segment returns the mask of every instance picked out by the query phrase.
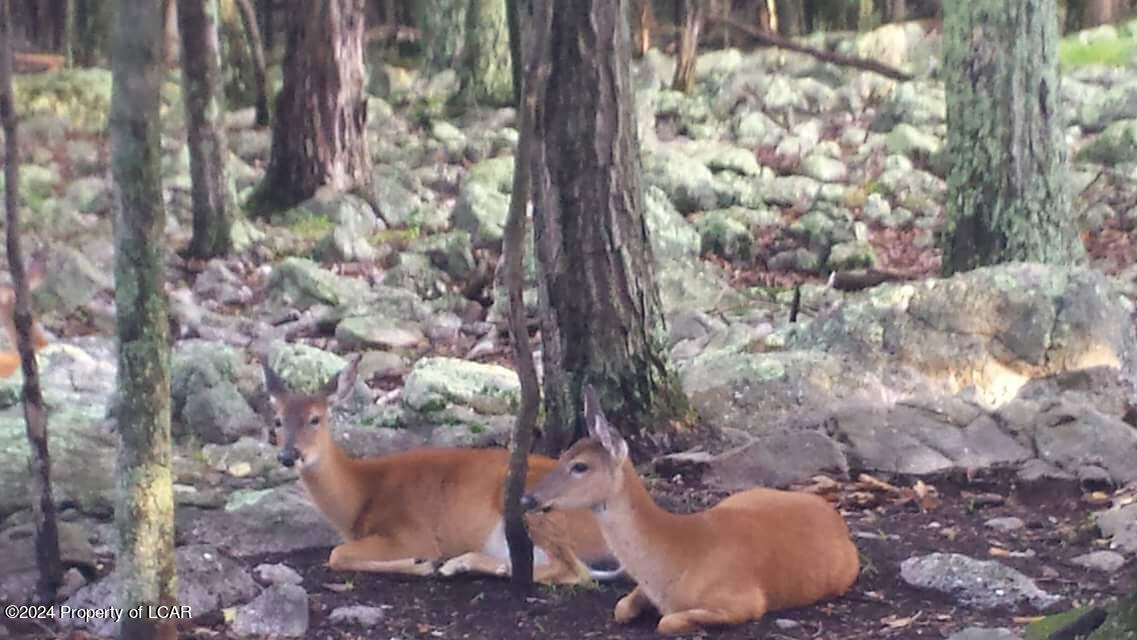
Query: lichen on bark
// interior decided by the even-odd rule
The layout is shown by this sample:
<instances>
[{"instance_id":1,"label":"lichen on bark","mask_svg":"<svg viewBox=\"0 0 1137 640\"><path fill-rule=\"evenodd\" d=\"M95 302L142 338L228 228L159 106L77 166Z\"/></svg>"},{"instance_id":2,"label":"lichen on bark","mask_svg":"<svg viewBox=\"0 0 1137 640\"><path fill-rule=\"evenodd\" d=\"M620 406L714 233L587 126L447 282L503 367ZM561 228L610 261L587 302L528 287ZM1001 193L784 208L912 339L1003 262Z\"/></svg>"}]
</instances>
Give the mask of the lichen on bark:
<instances>
[{"instance_id":1,"label":"lichen on bark","mask_svg":"<svg viewBox=\"0 0 1137 640\"><path fill-rule=\"evenodd\" d=\"M466 18L465 43L464 57L466 61L462 68L462 84L458 98L462 103L500 106L510 104L513 94L513 77L506 3L501 0L470 0Z\"/></svg>"},{"instance_id":2,"label":"lichen on bark","mask_svg":"<svg viewBox=\"0 0 1137 640\"><path fill-rule=\"evenodd\" d=\"M945 242L944 270L947 275L981 266L1020 260L1057 264L1076 263L1084 254L1072 212L1059 98L1058 43L1055 0L974 0L944 5L944 64L947 100L948 210L949 221Z\"/></svg>"}]
</instances>

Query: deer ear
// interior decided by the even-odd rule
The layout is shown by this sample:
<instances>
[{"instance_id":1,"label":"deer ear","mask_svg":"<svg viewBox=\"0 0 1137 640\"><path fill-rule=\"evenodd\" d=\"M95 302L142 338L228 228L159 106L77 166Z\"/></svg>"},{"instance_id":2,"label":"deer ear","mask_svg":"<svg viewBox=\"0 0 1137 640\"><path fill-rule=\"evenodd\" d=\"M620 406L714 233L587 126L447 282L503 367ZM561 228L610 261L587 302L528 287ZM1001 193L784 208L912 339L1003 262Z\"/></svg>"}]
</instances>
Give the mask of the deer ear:
<instances>
[{"instance_id":1,"label":"deer ear","mask_svg":"<svg viewBox=\"0 0 1137 640\"><path fill-rule=\"evenodd\" d=\"M35 290L42 284L46 277L47 266L46 261L41 255L28 264L26 271L26 275L27 285L29 290Z\"/></svg>"},{"instance_id":2,"label":"deer ear","mask_svg":"<svg viewBox=\"0 0 1137 640\"><path fill-rule=\"evenodd\" d=\"M275 404L277 396L283 395L287 390L283 380L279 377L269 364L267 357L262 364L262 375L265 388L271 399Z\"/></svg>"},{"instance_id":3,"label":"deer ear","mask_svg":"<svg viewBox=\"0 0 1137 640\"><path fill-rule=\"evenodd\" d=\"M622 463L628 452L627 444L619 433L611 427L601 409L597 394L592 386L588 383L583 390L584 412L590 436L598 440L609 454L619 462Z\"/></svg>"},{"instance_id":4,"label":"deer ear","mask_svg":"<svg viewBox=\"0 0 1137 640\"><path fill-rule=\"evenodd\" d=\"M344 401L350 396L358 377L358 366L361 359L361 353L348 358L346 365L324 385L323 393L334 405Z\"/></svg>"}]
</instances>

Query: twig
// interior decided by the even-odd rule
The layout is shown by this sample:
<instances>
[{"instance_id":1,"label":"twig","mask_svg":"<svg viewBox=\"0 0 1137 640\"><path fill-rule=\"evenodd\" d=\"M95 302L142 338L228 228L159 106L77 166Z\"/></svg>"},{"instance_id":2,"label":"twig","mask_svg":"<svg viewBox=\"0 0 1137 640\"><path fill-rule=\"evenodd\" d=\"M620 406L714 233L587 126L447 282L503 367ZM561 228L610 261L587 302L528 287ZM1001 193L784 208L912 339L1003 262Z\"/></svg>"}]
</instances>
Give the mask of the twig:
<instances>
[{"instance_id":1,"label":"twig","mask_svg":"<svg viewBox=\"0 0 1137 640\"><path fill-rule=\"evenodd\" d=\"M774 34L763 32L729 18L712 18L742 32L763 45L792 51L808 55L822 61L872 72L895 80L904 81L912 80L914 76L878 61L822 50L797 43Z\"/></svg>"}]
</instances>

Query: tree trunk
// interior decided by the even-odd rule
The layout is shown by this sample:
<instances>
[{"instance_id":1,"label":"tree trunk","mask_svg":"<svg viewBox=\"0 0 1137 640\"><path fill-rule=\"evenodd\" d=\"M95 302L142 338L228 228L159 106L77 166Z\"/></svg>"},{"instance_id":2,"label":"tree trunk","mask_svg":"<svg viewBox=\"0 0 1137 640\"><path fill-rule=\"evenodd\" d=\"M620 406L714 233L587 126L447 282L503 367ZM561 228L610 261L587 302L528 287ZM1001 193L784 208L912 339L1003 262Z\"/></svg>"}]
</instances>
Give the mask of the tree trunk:
<instances>
[{"instance_id":1,"label":"tree trunk","mask_svg":"<svg viewBox=\"0 0 1137 640\"><path fill-rule=\"evenodd\" d=\"M884 22L901 22L907 20L907 4L906 0L887 0L883 17Z\"/></svg>"},{"instance_id":2,"label":"tree trunk","mask_svg":"<svg viewBox=\"0 0 1137 640\"><path fill-rule=\"evenodd\" d=\"M42 604L53 603L63 574L60 556L58 533L51 478L47 417L43 400L32 332L39 332L32 318L28 278L24 266L20 236L19 201L19 150L17 115L14 111L12 81L13 30L10 0L0 0L0 110L5 142L5 174L6 242L7 256L12 285L11 307L3 310L5 315L10 313L15 345L19 355L24 379L22 391L26 432L30 449L29 465L32 513L36 532L35 549L39 575L38 588Z\"/></svg>"},{"instance_id":3,"label":"tree trunk","mask_svg":"<svg viewBox=\"0 0 1137 640\"><path fill-rule=\"evenodd\" d=\"M1104 623L1089 636L1087 640L1134 640L1137 636L1137 590L1117 602L1112 608Z\"/></svg>"},{"instance_id":4,"label":"tree trunk","mask_svg":"<svg viewBox=\"0 0 1137 640\"><path fill-rule=\"evenodd\" d=\"M654 9L652 0L639 0L635 3L637 11L635 45L634 52L637 57L641 57L646 54L652 45L652 36L656 26L655 22Z\"/></svg>"},{"instance_id":5,"label":"tree trunk","mask_svg":"<svg viewBox=\"0 0 1137 640\"><path fill-rule=\"evenodd\" d=\"M114 190L115 295L118 350L118 405L117 426L120 437L116 474L119 494L115 512L118 532L116 571L123 577L117 605L131 611L134 607L175 605L177 596L174 545L174 510L170 423L170 363L168 303L165 291L165 215L160 176L160 99L163 20L160 2L119 2L113 52L111 113L109 120ZM126 639L176 639L176 625L169 618L125 617L119 637Z\"/></svg>"},{"instance_id":6,"label":"tree trunk","mask_svg":"<svg viewBox=\"0 0 1137 640\"><path fill-rule=\"evenodd\" d=\"M328 0L324 2L303 3L290 13L283 69L283 86L277 98L273 122L273 140L270 161L263 181L250 205L255 215L264 215L276 210L289 208L311 197L323 186L337 191L368 190L370 185L370 164L366 136L367 100L365 92L364 48L365 44L364 16L365 0Z\"/></svg>"},{"instance_id":7,"label":"tree trunk","mask_svg":"<svg viewBox=\"0 0 1137 640\"><path fill-rule=\"evenodd\" d=\"M167 68L172 68L178 64L178 53L180 45L179 41L177 7L178 0L164 0L164 19L163 28L164 32L162 56L163 66Z\"/></svg>"},{"instance_id":8,"label":"tree trunk","mask_svg":"<svg viewBox=\"0 0 1137 640\"><path fill-rule=\"evenodd\" d=\"M63 6L63 30L61 40L61 47L65 62L66 68L72 68L75 63L75 0L66 0Z\"/></svg>"},{"instance_id":9,"label":"tree trunk","mask_svg":"<svg viewBox=\"0 0 1137 640\"><path fill-rule=\"evenodd\" d=\"M467 13L471 0L417 0L413 3L414 21L420 32L423 51L422 68L429 73L435 73L442 70L460 68L463 48L466 42L465 27L467 20Z\"/></svg>"},{"instance_id":10,"label":"tree trunk","mask_svg":"<svg viewBox=\"0 0 1137 640\"><path fill-rule=\"evenodd\" d=\"M672 90L690 94L694 86L695 70L699 38L704 21L705 4L704 0L683 0L683 22L680 36L676 67L673 79Z\"/></svg>"},{"instance_id":11,"label":"tree trunk","mask_svg":"<svg viewBox=\"0 0 1137 640\"><path fill-rule=\"evenodd\" d=\"M619 424L627 433L668 427L675 418L687 419L687 402L667 357L665 327L653 271L652 249L644 219L644 199L630 77L630 43L623 19L626 0L588 0L553 4L552 37L547 57L551 79L538 102L535 129L537 144L533 161L534 211L538 264L546 410L544 450L557 453L585 431L579 416L582 385L587 381L597 388L605 407L612 407Z\"/></svg>"},{"instance_id":12,"label":"tree trunk","mask_svg":"<svg viewBox=\"0 0 1137 640\"><path fill-rule=\"evenodd\" d=\"M512 97L512 69L509 45L509 33L506 2L502 0L470 0L465 31L466 39L464 52L465 62L461 67L462 85L459 98L462 103L469 105L479 104L483 105L502 106L510 104Z\"/></svg>"},{"instance_id":13,"label":"tree trunk","mask_svg":"<svg viewBox=\"0 0 1137 640\"><path fill-rule=\"evenodd\" d=\"M246 41L253 64L253 73L256 97L255 108L255 126L260 127L267 127L270 122L270 116L267 90L265 50L252 0L235 0L242 22L246 36Z\"/></svg>"},{"instance_id":14,"label":"tree trunk","mask_svg":"<svg viewBox=\"0 0 1137 640\"><path fill-rule=\"evenodd\" d=\"M1091 27L1113 23L1119 19L1120 15L1120 9L1118 0L1089 0L1085 3L1084 16L1082 23L1083 28Z\"/></svg>"},{"instance_id":15,"label":"tree trunk","mask_svg":"<svg viewBox=\"0 0 1137 640\"><path fill-rule=\"evenodd\" d=\"M778 31L776 21L776 10L773 5L773 0L757 0L756 5L756 26L760 32L771 33L775 33Z\"/></svg>"},{"instance_id":16,"label":"tree trunk","mask_svg":"<svg viewBox=\"0 0 1137 640\"><path fill-rule=\"evenodd\" d=\"M76 11L77 41L78 48L77 55L80 66L97 66L105 64L107 60L111 33L113 29L113 3L103 0L77 0Z\"/></svg>"},{"instance_id":17,"label":"tree trunk","mask_svg":"<svg viewBox=\"0 0 1137 640\"><path fill-rule=\"evenodd\" d=\"M260 31L263 41L263 50L267 58L274 51L275 43L275 35L274 4L273 0L257 0L257 13L260 23Z\"/></svg>"},{"instance_id":18,"label":"tree trunk","mask_svg":"<svg viewBox=\"0 0 1137 640\"><path fill-rule=\"evenodd\" d=\"M516 585L527 585L533 582L533 559L532 544L524 523L521 501L528 472L528 457L531 451L540 405L540 388L529 338L526 310L523 298L524 276L523 268L528 210L532 187L530 168L534 156L536 108L538 98L544 91L548 68L545 64L550 36L551 10L548 2L532 3L530 38L513 43L515 49L527 52L522 58L527 61L522 82L523 99L519 104L519 142L514 164L514 176L508 217L505 224L503 243L504 276L509 298L508 320L516 367L521 385L521 401L510 442L509 468L505 490L505 526L511 561L511 578ZM516 9L516 1L509 1Z\"/></svg>"},{"instance_id":19,"label":"tree trunk","mask_svg":"<svg viewBox=\"0 0 1137 640\"><path fill-rule=\"evenodd\" d=\"M965 3L947 3L944 19L944 71L947 90L947 156L951 162L948 178L948 208L951 227L943 262L946 275L982 266L1018 260L1060 264L1075 262L1084 252L1071 211L1070 189L1065 164L1066 153L1058 97L1056 0L973 0ZM1006 42L1015 42L1014 55L1007 55Z\"/></svg>"},{"instance_id":20,"label":"tree trunk","mask_svg":"<svg viewBox=\"0 0 1137 640\"><path fill-rule=\"evenodd\" d=\"M228 150L223 120L225 111L221 71L221 59L218 32L219 27L218 0L178 0L177 12L179 20L184 103L192 185L193 235L187 253L188 257L206 259L227 255L231 246L231 230L235 204L228 187L226 164Z\"/></svg>"},{"instance_id":21,"label":"tree trunk","mask_svg":"<svg viewBox=\"0 0 1137 640\"><path fill-rule=\"evenodd\" d=\"M506 0L506 5L509 35L510 60L511 66L513 104L520 109L522 92L522 73L524 57L522 51L522 30L518 3L522 0Z\"/></svg>"},{"instance_id":22,"label":"tree trunk","mask_svg":"<svg viewBox=\"0 0 1137 640\"><path fill-rule=\"evenodd\" d=\"M806 31L806 17L804 4L805 0L776 0L776 7L778 28L781 34L790 37L803 35Z\"/></svg>"}]
</instances>

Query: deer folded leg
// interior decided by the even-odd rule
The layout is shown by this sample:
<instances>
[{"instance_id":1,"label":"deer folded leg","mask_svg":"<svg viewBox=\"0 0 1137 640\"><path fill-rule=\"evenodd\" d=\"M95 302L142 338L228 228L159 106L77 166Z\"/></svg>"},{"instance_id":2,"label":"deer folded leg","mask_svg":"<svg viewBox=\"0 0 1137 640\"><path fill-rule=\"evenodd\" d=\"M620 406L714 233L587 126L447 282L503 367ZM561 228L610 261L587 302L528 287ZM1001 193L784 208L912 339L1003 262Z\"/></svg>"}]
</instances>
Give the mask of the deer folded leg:
<instances>
[{"instance_id":1,"label":"deer folded leg","mask_svg":"<svg viewBox=\"0 0 1137 640\"><path fill-rule=\"evenodd\" d=\"M696 608L676 612L663 616L656 627L661 634L673 635L690 633L703 626L732 625L760 619L766 613L767 603L764 594L758 592L747 598L737 597L715 601L719 606L712 608Z\"/></svg>"},{"instance_id":2,"label":"deer folded leg","mask_svg":"<svg viewBox=\"0 0 1137 640\"><path fill-rule=\"evenodd\" d=\"M651 603L641 590L638 585L634 590L619 600L614 611L614 621L620 624L625 624L630 622L640 616L646 608L652 606Z\"/></svg>"},{"instance_id":3,"label":"deer folded leg","mask_svg":"<svg viewBox=\"0 0 1137 640\"><path fill-rule=\"evenodd\" d=\"M380 573L393 573L426 576L434 573L434 558L417 557L411 550L402 549L387 538L376 536L370 536L339 545L332 550L328 563L329 568L339 571L358 571Z\"/></svg>"}]
</instances>

